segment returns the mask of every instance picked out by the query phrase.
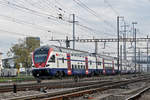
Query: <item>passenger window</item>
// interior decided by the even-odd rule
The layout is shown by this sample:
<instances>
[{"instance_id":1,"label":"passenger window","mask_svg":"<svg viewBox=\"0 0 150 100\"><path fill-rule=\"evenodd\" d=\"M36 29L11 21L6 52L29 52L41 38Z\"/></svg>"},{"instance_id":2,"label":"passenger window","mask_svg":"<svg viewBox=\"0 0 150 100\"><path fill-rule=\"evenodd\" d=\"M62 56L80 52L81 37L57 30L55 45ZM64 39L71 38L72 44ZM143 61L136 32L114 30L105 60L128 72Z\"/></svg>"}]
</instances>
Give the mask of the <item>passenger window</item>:
<instances>
[{"instance_id":1,"label":"passenger window","mask_svg":"<svg viewBox=\"0 0 150 100\"><path fill-rule=\"evenodd\" d=\"M92 61L90 61L90 65L92 65Z\"/></svg>"},{"instance_id":2,"label":"passenger window","mask_svg":"<svg viewBox=\"0 0 150 100\"><path fill-rule=\"evenodd\" d=\"M74 65L72 65L72 69L74 69Z\"/></svg>"},{"instance_id":3,"label":"passenger window","mask_svg":"<svg viewBox=\"0 0 150 100\"><path fill-rule=\"evenodd\" d=\"M81 65L81 69L83 69L83 65Z\"/></svg>"},{"instance_id":4,"label":"passenger window","mask_svg":"<svg viewBox=\"0 0 150 100\"><path fill-rule=\"evenodd\" d=\"M77 66L75 64L75 69L77 69Z\"/></svg>"},{"instance_id":5,"label":"passenger window","mask_svg":"<svg viewBox=\"0 0 150 100\"><path fill-rule=\"evenodd\" d=\"M98 65L101 65L101 62L98 62Z\"/></svg>"},{"instance_id":6,"label":"passenger window","mask_svg":"<svg viewBox=\"0 0 150 100\"><path fill-rule=\"evenodd\" d=\"M78 65L78 69L80 69L80 65Z\"/></svg>"},{"instance_id":7,"label":"passenger window","mask_svg":"<svg viewBox=\"0 0 150 100\"><path fill-rule=\"evenodd\" d=\"M52 56L49 61L50 62L54 62L55 64L55 55L52 55Z\"/></svg>"},{"instance_id":8,"label":"passenger window","mask_svg":"<svg viewBox=\"0 0 150 100\"><path fill-rule=\"evenodd\" d=\"M64 58L62 58L62 63L64 63Z\"/></svg>"}]
</instances>

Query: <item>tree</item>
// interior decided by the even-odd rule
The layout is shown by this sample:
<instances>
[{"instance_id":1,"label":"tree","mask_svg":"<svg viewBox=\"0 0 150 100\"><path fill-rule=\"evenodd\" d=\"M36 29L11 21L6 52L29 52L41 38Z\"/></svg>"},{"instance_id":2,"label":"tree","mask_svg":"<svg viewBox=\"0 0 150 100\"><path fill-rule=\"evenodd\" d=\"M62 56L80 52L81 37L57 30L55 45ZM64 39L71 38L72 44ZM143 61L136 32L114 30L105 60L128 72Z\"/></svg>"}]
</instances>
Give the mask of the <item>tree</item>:
<instances>
[{"instance_id":1,"label":"tree","mask_svg":"<svg viewBox=\"0 0 150 100\"><path fill-rule=\"evenodd\" d=\"M19 43L13 45L10 49L9 53L7 54L11 55L9 54L13 54L14 59L15 58L14 62L15 61L16 68L18 68L19 70L20 66L19 66L21 62L22 66L28 68L32 66L32 61L31 54L35 49L35 48L39 47L39 42L38 44L39 40L32 38L28 40L27 39L25 40L19 40Z\"/></svg>"}]
</instances>

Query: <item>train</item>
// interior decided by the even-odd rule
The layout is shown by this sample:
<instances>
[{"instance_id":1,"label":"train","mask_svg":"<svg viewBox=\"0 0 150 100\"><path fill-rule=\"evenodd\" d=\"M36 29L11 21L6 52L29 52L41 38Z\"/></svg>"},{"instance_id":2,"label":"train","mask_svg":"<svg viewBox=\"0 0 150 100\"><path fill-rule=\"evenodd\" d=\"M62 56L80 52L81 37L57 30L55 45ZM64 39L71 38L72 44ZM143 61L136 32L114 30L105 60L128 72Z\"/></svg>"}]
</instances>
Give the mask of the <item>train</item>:
<instances>
[{"instance_id":1,"label":"train","mask_svg":"<svg viewBox=\"0 0 150 100\"><path fill-rule=\"evenodd\" d=\"M122 71L118 70L117 58L114 57L97 54L91 53L85 51L77 50L69 48L61 47L53 45L45 45L47 46L42 46L36 49L35 50L32 55L33 65L32 73L34 77L39 78L46 78L55 76L55 77L74 76L84 76L103 75L114 75L120 73L124 73L124 74L128 73L132 73L134 72L134 68L131 67L126 61L122 61Z\"/></svg>"}]
</instances>

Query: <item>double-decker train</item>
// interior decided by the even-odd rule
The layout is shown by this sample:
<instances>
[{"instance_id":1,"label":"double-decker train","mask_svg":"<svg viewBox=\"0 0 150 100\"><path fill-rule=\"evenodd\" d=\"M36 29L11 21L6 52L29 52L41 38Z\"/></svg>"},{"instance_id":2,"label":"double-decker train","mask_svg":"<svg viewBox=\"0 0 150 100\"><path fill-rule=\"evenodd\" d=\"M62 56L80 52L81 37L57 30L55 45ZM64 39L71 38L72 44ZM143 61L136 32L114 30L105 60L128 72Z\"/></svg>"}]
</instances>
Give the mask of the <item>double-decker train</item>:
<instances>
[{"instance_id":1,"label":"double-decker train","mask_svg":"<svg viewBox=\"0 0 150 100\"><path fill-rule=\"evenodd\" d=\"M120 73L119 72L117 64L117 59L113 57L95 54L90 53L88 52L66 48L52 45L50 46L43 46L39 48L37 48L33 53L33 57L32 55L33 61L33 68L32 73L34 77L38 77L38 78L55 76L58 77L69 76L74 75L72 76L81 75L98 75L102 74L107 75ZM131 67L130 67L125 63L127 62L122 62L122 73L130 73L132 72Z\"/></svg>"}]
</instances>

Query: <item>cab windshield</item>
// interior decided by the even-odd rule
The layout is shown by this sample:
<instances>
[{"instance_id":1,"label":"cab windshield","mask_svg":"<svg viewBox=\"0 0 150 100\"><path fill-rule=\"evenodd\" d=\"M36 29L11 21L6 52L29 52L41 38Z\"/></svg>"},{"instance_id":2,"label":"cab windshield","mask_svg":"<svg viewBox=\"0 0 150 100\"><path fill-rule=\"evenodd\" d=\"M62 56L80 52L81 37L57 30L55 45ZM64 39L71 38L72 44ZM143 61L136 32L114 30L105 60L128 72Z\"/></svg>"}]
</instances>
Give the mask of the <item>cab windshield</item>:
<instances>
[{"instance_id":1,"label":"cab windshield","mask_svg":"<svg viewBox=\"0 0 150 100\"><path fill-rule=\"evenodd\" d=\"M48 54L49 49L47 48L39 48L41 49L37 49L34 53L34 61L35 63L39 63L46 62L46 61Z\"/></svg>"}]
</instances>

